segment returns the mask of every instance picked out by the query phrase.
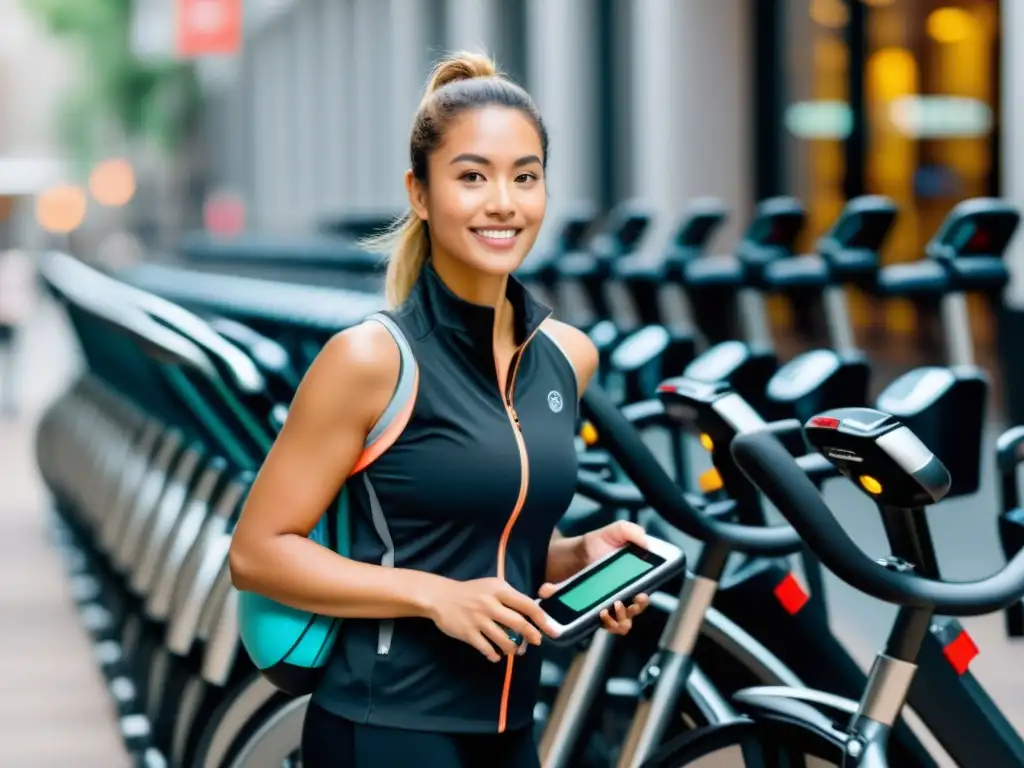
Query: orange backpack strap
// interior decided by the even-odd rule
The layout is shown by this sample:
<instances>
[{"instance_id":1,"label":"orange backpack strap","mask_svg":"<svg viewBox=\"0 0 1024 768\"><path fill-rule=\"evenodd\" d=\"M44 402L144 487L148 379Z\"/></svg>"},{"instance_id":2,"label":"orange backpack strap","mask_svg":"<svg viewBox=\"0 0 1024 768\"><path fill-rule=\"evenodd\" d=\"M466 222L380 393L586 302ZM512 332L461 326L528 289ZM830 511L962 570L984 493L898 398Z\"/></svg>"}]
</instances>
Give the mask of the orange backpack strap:
<instances>
[{"instance_id":1,"label":"orange backpack strap","mask_svg":"<svg viewBox=\"0 0 1024 768\"><path fill-rule=\"evenodd\" d=\"M412 349L398 325L389 317L382 313L375 313L367 317L368 321L378 322L388 330L394 339L400 351L400 370L397 385L388 405L368 435L362 453L352 470L353 475L365 469L384 453L399 437L407 425L413 410L418 390L419 370Z\"/></svg>"}]
</instances>

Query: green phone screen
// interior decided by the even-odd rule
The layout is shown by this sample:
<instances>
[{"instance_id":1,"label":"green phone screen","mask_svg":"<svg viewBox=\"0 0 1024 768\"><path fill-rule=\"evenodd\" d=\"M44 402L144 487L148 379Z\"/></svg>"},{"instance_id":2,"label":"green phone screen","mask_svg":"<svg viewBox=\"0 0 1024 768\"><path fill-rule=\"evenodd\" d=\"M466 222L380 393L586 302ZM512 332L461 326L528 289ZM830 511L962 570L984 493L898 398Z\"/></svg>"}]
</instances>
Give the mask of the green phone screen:
<instances>
[{"instance_id":1,"label":"green phone screen","mask_svg":"<svg viewBox=\"0 0 1024 768\"><path fill-rule=\"evenodd\" d=\"M653 568L653 564L645 561L633 554L627 552L606 566L596 570L588 577L560 596L558 600L574 611L581 612L617 591L641 574Z\"/></svg>"}]
</instances>

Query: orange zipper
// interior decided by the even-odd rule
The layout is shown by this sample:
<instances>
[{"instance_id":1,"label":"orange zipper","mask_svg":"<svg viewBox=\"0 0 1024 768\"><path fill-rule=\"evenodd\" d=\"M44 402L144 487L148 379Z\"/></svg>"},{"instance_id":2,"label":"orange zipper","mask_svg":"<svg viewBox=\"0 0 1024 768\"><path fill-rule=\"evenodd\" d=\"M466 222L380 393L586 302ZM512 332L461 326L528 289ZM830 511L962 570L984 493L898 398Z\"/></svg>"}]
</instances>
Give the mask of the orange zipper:
<instances>
[{"instance_id":1,"label":"orange zipper","mask_svg":"<svg viewBox=\"0 0 1024 768\"><path fill-rule=\"evenodd\" d=\"M517 350L515 362L507 385L508 395L502 394L503 404L512 427L520 457L521 467L521 483L516 503L500 538L497 559L497 577L505 581L505 560L508 540L515 523L525 503L529 484L529 466L525 443L522 436L519 418L514 407L515 382L521 360L527 345L539 329L539 325ZM498 732L503 733L506 728L507 713L515 655L509 655L507 660L499 713Z\"/></svg>"}]
</instances>

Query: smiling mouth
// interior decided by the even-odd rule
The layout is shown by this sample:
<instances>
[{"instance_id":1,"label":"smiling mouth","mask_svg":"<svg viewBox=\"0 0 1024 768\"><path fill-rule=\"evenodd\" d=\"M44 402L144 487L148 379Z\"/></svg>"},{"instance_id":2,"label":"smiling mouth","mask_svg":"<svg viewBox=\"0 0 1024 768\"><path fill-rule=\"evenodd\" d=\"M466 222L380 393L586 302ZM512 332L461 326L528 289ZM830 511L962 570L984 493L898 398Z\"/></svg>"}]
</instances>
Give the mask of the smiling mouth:
<instances>
[{"instance_id":1,"label":"smiling mouth","mask_svg":"<svg viewBox=\"0 0 1024 768\"><path fill-rule=\"evenodd\" d=\"M522 230L514 228L506 228L502 229L492 228L476 228L471 230L479 236L489 239L503 240L508 239L512 239Z\"/></svg>"},{"instance_id":2,"label":"smiling mouth","mask_svg":"<svg viewBox=\"0 0 1024 768\"><path fill-rule=\"evenodd\" d=\"M470 231L475 235L477 239L492 247L503 248L511 247L516 241L517 236L523 230L515 228L474 228Z\"/></svg>"}]
</instances>

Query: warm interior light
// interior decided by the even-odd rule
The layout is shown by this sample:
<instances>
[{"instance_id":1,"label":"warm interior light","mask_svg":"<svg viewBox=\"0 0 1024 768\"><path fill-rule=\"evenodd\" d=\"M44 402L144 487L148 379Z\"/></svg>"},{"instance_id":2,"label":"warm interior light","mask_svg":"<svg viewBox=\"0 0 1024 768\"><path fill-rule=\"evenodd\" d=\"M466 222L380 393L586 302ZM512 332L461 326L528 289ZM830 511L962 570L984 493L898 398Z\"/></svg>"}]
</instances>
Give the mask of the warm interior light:
<instances>
[{"instance_id":1,"label":"warm interior light","mask_svg":"<svg viewBox=\"0 0 1024 768\"><path fill-rule=\"evenodd\" d=\"M705 433L701 433L699 440L701 445L706 451L711 452L714 450L714 444L712 439L709 435Z\"/></svg>"},{"instance_id":2,"label":"warm interior light","mask_svg":"<svg viewBox=\"0 0 1024 768\"><path fill-rule=\"evenodd\" d=\"M135 193L136 183L133 169L127 161L120 159L111 159L98 164L91 173L89 179L89 190L95 200L103 205L114 207L122 206L128 203Z\"/></svg>"},{"instance_id":3,"label":"warm interior light","mask_svg":"<svg viewBox=\"0 0 1024 768\"><path fill-rule=\"evenodd\" d=\"M67 234L77 229L85 218L87 202L84 190L74 185L65 184L53 187L40 194L36 202L36 218L40 225L49 232L59 234Z\"/></svg>"},{"instance_id":4,"label":"warm interior light","mask_svg":"<svg viewBox=\"0 0 1024 768\"><path fill-rule=\"evenodd\" d=\"M848 22L849 14L845 3L841 0L810 0L809 14L813 21L827 28L843 28Z\"/></svg>"},{"instance_id":5,"label":"warm interior light","mask_svg":"<svg viewBox=\"0 0 1024 768\"><path fill-rule=\"evenodd\" d=\"M942 43L954 43L964 40L970 36L973 30L974 20L968 12L960 8L950 7L944 7L932 11L927 18L926 25L927 33L936 41Z\"/></svg>"},{"instance_id":6,"label":"warm interior light","mask_svg":"<svg viewBox=\"0 0 1024 768\"><path fill-rule=\"evenodd\" d=\"M583 423L580 431L580 435L584 442L588 447L596 444L598 439L598 434L596 428L588 421Z\"/></svg>"}]
</instances>

